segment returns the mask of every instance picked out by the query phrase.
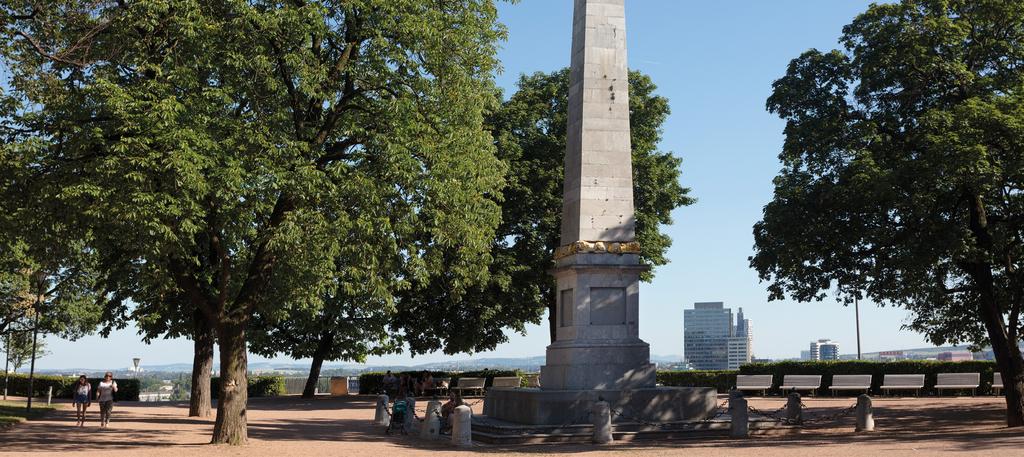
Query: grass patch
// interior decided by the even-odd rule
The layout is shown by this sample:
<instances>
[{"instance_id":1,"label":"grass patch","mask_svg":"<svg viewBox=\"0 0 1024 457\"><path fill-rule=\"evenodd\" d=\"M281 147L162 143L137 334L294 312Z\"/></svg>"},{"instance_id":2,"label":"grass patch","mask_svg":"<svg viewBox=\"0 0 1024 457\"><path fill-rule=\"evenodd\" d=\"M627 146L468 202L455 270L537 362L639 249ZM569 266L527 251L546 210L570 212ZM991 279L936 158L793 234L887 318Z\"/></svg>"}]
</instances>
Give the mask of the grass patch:
<instances>
[{"instance_id":1,"label":"grass patch","mask_svg":"<svg viewBox=\"0 0 1024 457\"><path fill-rule=\"evenodd\" d=\"M57 406L53 405L47 406L44 401L41 405L34 401L31 413L26 413L25 402L21 401L0 401L0 426L9 426L27 420L37 419L57 409Z\"/></svg>"}]
</instances>

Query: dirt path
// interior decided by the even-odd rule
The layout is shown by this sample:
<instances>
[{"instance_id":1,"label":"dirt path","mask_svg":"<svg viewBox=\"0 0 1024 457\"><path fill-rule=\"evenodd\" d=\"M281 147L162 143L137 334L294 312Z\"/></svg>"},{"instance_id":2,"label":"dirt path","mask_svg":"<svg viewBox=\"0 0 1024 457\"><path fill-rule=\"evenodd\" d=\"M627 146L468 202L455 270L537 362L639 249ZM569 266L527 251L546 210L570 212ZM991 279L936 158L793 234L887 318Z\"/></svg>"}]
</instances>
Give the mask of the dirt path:
<instances>
[{"instance_id":1,"label":"dirt path","mask_svg":"<svg viewBox=\"0 0 1024 457\"><path fill-rule=\"evenodd\" d=\"M598 456L627 451L630 455L741 456L833 456L864 455L889 457L951 453L959 455L1024 455L1024 432L1002 427L1003 411L1002 398L882 399L874 401L878 433L853 435L853 417L842 418L825 426L810 426L798 435L758 437L743 441L724 440L623 443L601 448L587 445L542 445L510 447L480 445L466 450L453 449L444 442L429 443L410 437L389 437L371 423L373 402L365 398L300 400L296 398L252 399L249 412L250 445L243 447L207 446L213 421L187 418L187 406L149 403L121 403L116 406L111 429L99 430L95 405L91 412L92 421L84 428L74 427L74 411L65 409L43 420L33 421L0 433L0 455L35 455L60 454L118 456L184 456L196 454L226 456L362 456L385 457L401 455L550 454ZM834 413L853 403L852 398L838 399L808 399L807 418ZM753 407L768 411L781 407L783 399L751 400Z\"/></svg>"}]
</instances>

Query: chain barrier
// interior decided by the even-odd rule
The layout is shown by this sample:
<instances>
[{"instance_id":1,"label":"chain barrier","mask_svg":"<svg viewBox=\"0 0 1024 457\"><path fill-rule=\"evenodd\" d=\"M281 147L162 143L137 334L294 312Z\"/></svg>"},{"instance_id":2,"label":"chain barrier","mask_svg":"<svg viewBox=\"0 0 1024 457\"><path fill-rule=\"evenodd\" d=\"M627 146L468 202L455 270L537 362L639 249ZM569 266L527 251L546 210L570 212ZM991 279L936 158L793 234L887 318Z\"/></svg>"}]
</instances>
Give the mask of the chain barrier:
<instances>
[{"instance_id":1,"label":"chain barrier","mask_svg":"<svg viewBox=\"0 0 1024 457\"><path fill-rule=\"evenodd\" d=\"M803 420L806 423L812 423L831 422L855 413L857 406L856 402L850 406L839 411L833 414L815 417L808 417ZM801 402L801 408L805 410L809 407Z\"/></svg>"},{"instance_id":2,"label":"chain barrier","mask_svg":"<svg viewBox=\"0 0 1024 457\"><path fill-rule=\"evenodd\" d=\"M698 422L706 423L716 419L728 413L728 408L729 400L723 400L716 409L711 412L704 418Z\"/></svg>"},{"instance_id":3,"label":"chain barrier","mask_svg":"<svg viewBox=\"0 0 1024 457\"><path fill-rule=\"evenodd\" d=\"M762 411L752 406L748 406L748 412L753 415L764 417L772 420L776 422L785 423L789 423L791 422L788 418L780 416L780 413L782 413L786 410L787 406L785 405L775 410L770 412Z\"/></svg>"},{"instance_id":4,"label":"chain barrier","mask_svg":"<svg viewBox=\"0 0 1024 457\"><path fill-rule=\"evenodd\" d=\"M769 412L759 410L753 406L749 406L748 410L751 414L769 419L776 422L788 425L798 425L831 422L850 415L856 411L856 403L833 414L816 416L808 416L806 412L809 406L801 402L801 421L793 421L783 415L788 406L785 405L776 410Z\"/></svg>"}]
</instances>

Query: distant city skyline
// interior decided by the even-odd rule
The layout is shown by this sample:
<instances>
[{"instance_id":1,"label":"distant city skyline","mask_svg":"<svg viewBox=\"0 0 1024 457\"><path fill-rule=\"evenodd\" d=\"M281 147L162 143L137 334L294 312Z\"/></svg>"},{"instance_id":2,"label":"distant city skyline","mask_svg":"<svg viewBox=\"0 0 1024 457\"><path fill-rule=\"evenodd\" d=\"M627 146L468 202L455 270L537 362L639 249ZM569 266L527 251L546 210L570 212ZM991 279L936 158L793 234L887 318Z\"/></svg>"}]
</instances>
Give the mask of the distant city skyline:
<instances>
[{"instance_id":1,"label":"distant city skyline","mask_svg":"<svg viewBox=\"0 0 1024 457\"><path fill-rule=\"evenodd\" d=\"M680 329L684 308L695 302L717 300L744 309L745 317L756 323L755 356L775 359L796 358L809 341L827 335L839 341L855 341L853 310L828 299L822 303L800 304L787 300L768 304L765 288L747 264L753 243L752 228L773 193L772 179L780 168L777 158L783 139L784 122L764 110L772 82L783 75L790 60L809 48L835 49L842 27L867 8L871 1L822 2L817 0L702 2L670 0L628 1L630 67L648 73L659 88L656 93L669 99L673 113L666 124L660 149L673 152L683 159L682 185L689 187L699 203L674 212L675 223L665 230L674 240L667 254L671 264L657 268L653 282L641 284L639 336L651 345L652 354L679 354L684 342ZM505 70L496 80L508 98L520 74L555 71L569 65L572 1L524 0L517 5L499 4L500 20L509 26L509 38L499 53ZM39 368L71 367L86 361L88 366L127 366L132 356L142 356L143 365L190 362L193 344L184 340L156 340L150 345L142 344L133 326L114 332L108 340L94 335L74 343L48 338L50 355L39 360ZM862 344L864 353L893 349L928 346L921 335L900 329L909 316L904 310L861 302ZM526 335L511 334L509 342L475 357L525 357L543 354L548 341L547 323L525 326ZM465 355L430 354L413 358L404 354L369 358L369 364L414 364L470 357ZM253 362L267 359L251 356Z\"/></svg>"}]
</instances>

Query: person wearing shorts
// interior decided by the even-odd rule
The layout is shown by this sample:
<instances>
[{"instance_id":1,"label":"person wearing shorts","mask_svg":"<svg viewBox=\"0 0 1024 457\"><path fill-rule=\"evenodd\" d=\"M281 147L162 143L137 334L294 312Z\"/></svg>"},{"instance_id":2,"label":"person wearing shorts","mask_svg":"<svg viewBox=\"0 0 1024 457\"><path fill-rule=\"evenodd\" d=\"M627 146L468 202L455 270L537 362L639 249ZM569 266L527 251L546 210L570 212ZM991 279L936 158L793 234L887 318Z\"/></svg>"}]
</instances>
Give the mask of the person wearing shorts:
<instances>
[{"instance_id":1,"label":"person wearing shorts","mask_svg":"<svg viewBox=\"0 0 1024 457\"><path fill-rule=\"evenodd\" d=\"M74 396L73 400L76 410L77 426L84 427L84 423L86 418L86 412L91 404L91 386L86 376L82 374L74 385Z\"/></svg>"},{"instance_id":2,"label":"person wearing shorts","mask_svg":"<svg viewBox=\"0 0 1024 457\"><path fill-rule=\"evenodd\" d=\"M101 428L105 428L109 425L110 417L112 412L114 395L118 389L116 381L113 380L113 376L111 372L106 372L103 380L99 384L96 391L96 398L100 405Z\"/></svg>"}]
</instances>

